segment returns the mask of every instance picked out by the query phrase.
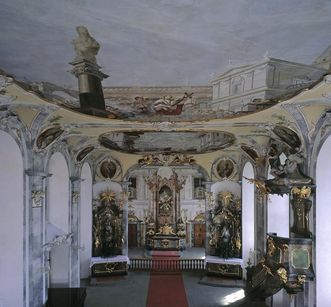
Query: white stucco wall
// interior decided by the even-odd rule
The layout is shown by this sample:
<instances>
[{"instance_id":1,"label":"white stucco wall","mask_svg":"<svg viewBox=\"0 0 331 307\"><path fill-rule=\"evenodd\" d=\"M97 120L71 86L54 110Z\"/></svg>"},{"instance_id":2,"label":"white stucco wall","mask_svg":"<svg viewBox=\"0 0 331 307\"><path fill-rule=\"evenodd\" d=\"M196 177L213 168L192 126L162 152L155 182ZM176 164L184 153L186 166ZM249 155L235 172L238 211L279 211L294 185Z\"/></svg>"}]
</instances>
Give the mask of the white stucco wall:
<instances>
[{"instance_id":1,"label":"white stucco wall","mask_svg":"<svg viewBox=\"0 0 331 307\"><path fill-rule=\"evenodd\" d=\"M49 225L47 229L48 233L47 238L52 239L49 232L52 232L54 236L66 234L69 232L69 180L68 167L65 158L61 153L57 152L50 158L49 165L49 173L53 175L49 179L48 192L47 215ZM50 281L51 287L59 285L67 285L69 280L69 246L65 244L53 247L50 253Z\"/></svg>"},{"instance_id":2,"label":"white stucco wall","mask_svg":"<svg viewBox=\"0 0 331 307\"><path fill-rule=\"evenodd\" d=\"M331 197L330 193L331 187L331 168L330 164L331 148L331 137L329 137L323 145L317 160L316 177L316 236L315 234L316 242L316 262L315 266L316 274L317 307L325 307L330 306L331 298L330 284L331 268L330 264L331 246L330 236L331 232L331 225L330 221L331 215Z\"/></svg>"},{"instance_id":3,"label":"white stucco wall","mask_svg":"<svg viewBox=\"0 0 331 307\"><path fill-rule=\"evenodd\" d=\"M13 138L3 131L0 131L0 204L1 212L0 235L0 307L14 307L23 306L23 276L24 272L23 263L23 163L21 153Z\"/></svg>"},{"instance_id":4,"label":"white stucco wall","mask_svg":"<svg viewBox=\"0 0 331 307\"><path fill-rule=\"evenodd\" d=\"M285 237L289 237L289 227L290 229L289 220L289 198L288 194L282 196L274 194L270 194L268 198L267 219L267 226L268 224L267 231L269 233L277 233L277 236ZM283 153L280 157L281 163L284 164L286 159L286 157ZM270 167L268 173L268 179L272 179L274 177L270 175Z\"/></svg>"}]
</instances>

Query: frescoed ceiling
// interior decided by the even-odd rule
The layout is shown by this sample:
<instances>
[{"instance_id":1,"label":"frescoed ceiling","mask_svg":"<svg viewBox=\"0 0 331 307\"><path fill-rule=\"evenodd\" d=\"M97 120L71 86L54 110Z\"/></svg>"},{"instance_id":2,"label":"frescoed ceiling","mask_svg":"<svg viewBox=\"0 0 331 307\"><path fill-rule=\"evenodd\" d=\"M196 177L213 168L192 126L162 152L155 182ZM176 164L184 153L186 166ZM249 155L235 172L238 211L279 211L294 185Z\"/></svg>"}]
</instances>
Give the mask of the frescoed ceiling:
<instances>
[{"instance_id":1,"label":"frescoed ceiling","mask_svg":"<svg viewBox=\"0 0 331 307\"><path fill-rule=\"evenodd\" d=\"M100 144L110 149L132 153L179 153L196 154L214 151L229 147L235 142L235 137L229 133L219 132L140 132L134 131L136 132L120 132L104 134L99 137Z\"/></svg>"},{"instance_id":2,"label":"frescoed ceiling","mask_svg":"<svg viewBox=\"0 0 331 307\"><path fill-rule=\"evenodd\" d=\"M32 82L49 82L65 88L77 89L76 79L67 72L70 68L69 62L75 57L71 41L76 36L75 28L79 25L85 25L101 45L98 62L110 77L104 81L104 86L166 86L209 85L210 78L236 66L258 62L267 53L273 57L301 63L310 64L331 42L331 2L327 0L279 0L275 1L243 0L232 1L224 0L178 0L174 1L166 0L96 0L92 1L70 0L35 0L29 1L19 0L1 1L0 20L1 34L0 67L20 80Z\"/></svg>"},{"instance_id":3,"label":"frescoed ceiling","mask_svg":"<svg viewBox=\"0 0 331 307\"><path fill-rule=\"evenodd\" d=\"M152 153L162 154L181 153L192 155L202 165L210 167L220 154L235 155L245 155L254 161L266 155L270 140L274 139L292 148L303 146L322 114L329 110L331 93L330 82L324 81L324 75L312 88L307 88L298 95L274 102L253 111L243 110L233 112L210 108L213 92L210 80L215 76L239 66L259 62L261 58L273 57L309 65L331 44L331 2L326 0L283 0L275 1L241 0L236 1L216 0L197 1L189 0L169 1L165 0L119 1L96 0L92 2L75 0L43 1L12 0L1 2L0 18L1 32L0 67L16 79L8 85L2 85L0 79L0 94L8 97L8 102L2 103L3 110L8 107L8 118L18 116L28 129L39 132L33 142L35 150L47 150L56 139L64 142L75 155L77 161L82 161L90 154L111 152L113 156L131 162L125 167L130 167L141 155ZM77 78L69 73L70 63L75 56L72 40L76 36L75 29L79 25L85 25L101 46L96 61L110 77L103 81L104 95L109 118L102 118L79 113L79 106Z\"/></svg>"}]
</instances>

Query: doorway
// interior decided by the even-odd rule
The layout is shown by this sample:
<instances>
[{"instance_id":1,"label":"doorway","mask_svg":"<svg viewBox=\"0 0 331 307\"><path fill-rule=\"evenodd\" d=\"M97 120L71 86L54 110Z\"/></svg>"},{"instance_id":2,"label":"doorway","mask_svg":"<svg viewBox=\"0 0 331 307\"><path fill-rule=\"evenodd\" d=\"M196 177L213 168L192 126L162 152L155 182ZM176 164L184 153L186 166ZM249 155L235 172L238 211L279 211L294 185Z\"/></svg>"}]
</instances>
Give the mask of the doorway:
<instances>
[{"instance_id":1,"label":"doorway","mask_svg":"<svg viewBox=\"0 0 331 307\"><path fill-rule=\"evenodd\" d=\"M194 239L193 246L196 247L205 247L205 243L206 227L204 223L203 224L199 223L200 224L194 224Z\"/></svg>"},{"instance_id":2,"label":"doorway","mask_svg":"<svg viewBox=\"0 0 331 307\"><path fill-rule=\"evenodd\" d=\"M128 226L128 246L131 247L136 247L138 246L137 233L137 224L135 223L129 223Z\"/></svg>"}]
</instances>

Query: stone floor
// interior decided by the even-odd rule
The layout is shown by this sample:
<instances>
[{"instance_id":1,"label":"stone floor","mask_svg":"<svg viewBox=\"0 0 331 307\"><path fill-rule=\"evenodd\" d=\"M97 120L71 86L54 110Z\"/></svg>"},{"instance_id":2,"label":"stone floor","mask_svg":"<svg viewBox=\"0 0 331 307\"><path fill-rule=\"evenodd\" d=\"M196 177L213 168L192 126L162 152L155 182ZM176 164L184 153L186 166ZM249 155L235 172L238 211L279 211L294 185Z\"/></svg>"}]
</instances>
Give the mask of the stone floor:
<instances>
[{"instance_id":1,"label":"stone floor","mask_svg":"<svg viewBox=\"0 0 331 307\"><path fill-rule=\"evenodd\" d=\"M87 288L87 295L85 303L85 307L146 307L147 297L149 286L150 272L130 271L127 276L119 276L89 280L82 280L81 286ZM234 306L248 307L250 306L259 307L269 306L265 304L244 304L239 298L243 293L243 281L226 280L225 282L211 282L202 272L182 272L186 296L188 301L189 307L201 307ZM179 253L182 259L205 259L205 248L189 248ZM129 258L152 258L151 252L143 248L129 248ZM283 306L275 304L274 307L278 307Z\"/></svg>"},{"instance_id":2,"label":"stone floor","mask_svg":"<svg viewBox=\"0 0 331 307\"><path fill-rule=\"evenodd\" d=\"M120 276L111 278L107 278L104 282L97 283L97 285L91 286L88 281L83 281L82 286L87 286L87 296L85 304L85 307L145 307L147 297L149 282L149 272L129 272L128 276ZM238 306L238 303L231 303L240 292L241 289L237 287L219 287L204 285L199 283L203 273L186 272L188 273L182 273L183 277L186 294L188 301L190 307L205 307L228 306Z\"/></svg>"}]
</instances>

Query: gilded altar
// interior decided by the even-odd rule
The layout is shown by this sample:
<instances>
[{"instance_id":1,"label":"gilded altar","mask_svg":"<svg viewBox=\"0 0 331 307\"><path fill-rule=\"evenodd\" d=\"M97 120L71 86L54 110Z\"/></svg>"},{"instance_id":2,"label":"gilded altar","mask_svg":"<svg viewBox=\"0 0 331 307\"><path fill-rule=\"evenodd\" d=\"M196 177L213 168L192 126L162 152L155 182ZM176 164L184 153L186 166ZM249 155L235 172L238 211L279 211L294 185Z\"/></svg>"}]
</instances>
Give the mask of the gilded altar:
<instances>
[{"instance_id":1,"label":"gilded altar","mask_svg":"<svg viewBox=\"0 0 331 307\"><path fill-rule=\"evenodd\" d=\"M214 207L208 213L209 236L208 241L209 253L211 256L215 256L226 259L229 258L241 258L241 248L242 244L241 231L241 203L239 198L229 191L223 191L218 194Z\"/></svg>"},{"instance_id":2,"label":"gilded altar","mask_svg":"<svg viewBox=\"0 0 331 307\"><path fill-rule=\"evenodd\" d=\"M177 174L169 167L160 167L150 178L144 178L152 194L149 211L149 215L146 220L146 247L149 249L160 249L175 250L184 249L185 247L186 225L181 217L180 202L180 190L182 189L185 182L184 178L178 178Z\"/></svg>"},{"instance_id":3,"label":"gilded altar","mask_svg":"<svg viewBox=\"0 0 331 307\"><path fill-rule=\"evenodd\" d=\"M122 254L122 248L124 240L123 212L121 200L117 199L116 193L110 190L105 190L107 191L101 192L93 207L93 248L92 253L93 257L107 257Z\"/></svg>"},{"instance_id":4,"label":"gilded altar","mask_svg":"<svg viewBox=\"0 0 331 307\"><path fill-rule=\"evenodd\" d=\"M181 241L180 237L174 232L173 227L168 225L169 224L164 224L166 225L161 226L159 230L155 235L153 238L153 249L160 250L177 250L182 249L183 244Z\"/></svg>"}]
</instances>

